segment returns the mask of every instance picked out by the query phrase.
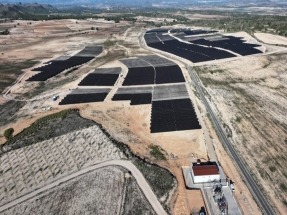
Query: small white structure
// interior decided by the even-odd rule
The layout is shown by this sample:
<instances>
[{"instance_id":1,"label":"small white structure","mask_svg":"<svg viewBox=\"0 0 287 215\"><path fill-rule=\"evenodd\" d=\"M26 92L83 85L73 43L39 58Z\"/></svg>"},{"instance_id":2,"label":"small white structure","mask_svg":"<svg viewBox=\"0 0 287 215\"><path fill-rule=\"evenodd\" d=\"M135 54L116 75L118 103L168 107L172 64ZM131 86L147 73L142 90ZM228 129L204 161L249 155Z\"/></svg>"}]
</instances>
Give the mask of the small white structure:
<instances>
[{"instance_id":1,"label":"small white structure","mask_svg":"<svg viewBox=\"0 0 287 215\"><path fill-rule=\"evenodd\" d=\"M195 183L205 183L209 182L220 181L220 176L219 169L216 162L199 162L195 163L192 163L192 168L191 172L194 184Z\"/></svg>"}]
</instances>

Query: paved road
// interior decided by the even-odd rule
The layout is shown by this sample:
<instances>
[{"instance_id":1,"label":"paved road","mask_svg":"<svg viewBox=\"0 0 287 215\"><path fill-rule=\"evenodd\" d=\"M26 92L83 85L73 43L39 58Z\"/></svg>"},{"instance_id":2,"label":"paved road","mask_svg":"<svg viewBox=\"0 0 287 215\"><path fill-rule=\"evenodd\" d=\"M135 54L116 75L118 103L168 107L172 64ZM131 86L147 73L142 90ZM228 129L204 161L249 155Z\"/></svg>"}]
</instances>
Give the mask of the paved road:
<instances>
[{"instance_id":1,"label":"paved road","mask_svg":"<svg viewBox=\"0 0 287 215\"><path fill-rule=\"evenodd\" d=\"M224 147L228 150L231 157L237 165L250 191L257 202L263 213L263 214L270 215L276 214L266 198L256 182L254 180L246 166L245 162L243 162L241 157L240 157L227 137L216 114L214 112L211 106L204 95L202 83L197 75L192 69L191 67L188 67L189 73L192 79L195 84L196 90L199 94L214 124L217 133ZM143 47L153 51L158 52L157 50L151 49L147 46L143 38L143 32L139 37L139 44ZM259 55L267 55L282 52L287 50L285 49L283 50L279 50L272 52L261 54ZM173 55L159 51L160 54L162 54L168 57L172 57ZM178 59L184 63L180 57L174 56L177 60ZM208 63L214 63L215 61L211 61ZM206 64L209 62L204 62L201 64ZM238 57L235 59L243 58L244 57ZM231 59L226 59L229 60Z\"/></svg>"},{"instance_id":2,"label":"paved road","mask_svg":"<svg viewBox=\"0 0 287 215\"><path fill-rule=\"evenodd\" d=\"M220 122L206 98L202 89L203 87L201 82L199 78L195 72L193 71L191 67L189 67L188 69L191 77L195 84L196 89L200 96L207 110L210 115L211 119L214 123L215 129L221 141L225 147L230 153L231 158L232 158L237 165L247 185L253 196L256 200L264 214L268 215L272 215L276 213L274 211L273 209L255 181L254 180L246 166L245 162L243 162L241 157L240 157L227 137L222 127Z\"/></svg>"},{"instance_id":3,"label":"paved road","mask_svg":"<svg viewBox=\"0 0 287 215\"><path fill-rule=\"evenodd\" d=\"M146 197L150 204L154 210L158 215L167 215L167 214L160 203L142 174L131 161L121 160L110 160L112 161L108 161L97 164L93 166L88 167L72 174L58 180L45 186L30 193L19 198L4 205L0 206L0 212L1 212L16 205L29 199L39 194L55 187L63 183L76 177L97 169L109 166L120 166L125 168L130 171L136 180L142 191Z\"/></svg>"}]
</instances>

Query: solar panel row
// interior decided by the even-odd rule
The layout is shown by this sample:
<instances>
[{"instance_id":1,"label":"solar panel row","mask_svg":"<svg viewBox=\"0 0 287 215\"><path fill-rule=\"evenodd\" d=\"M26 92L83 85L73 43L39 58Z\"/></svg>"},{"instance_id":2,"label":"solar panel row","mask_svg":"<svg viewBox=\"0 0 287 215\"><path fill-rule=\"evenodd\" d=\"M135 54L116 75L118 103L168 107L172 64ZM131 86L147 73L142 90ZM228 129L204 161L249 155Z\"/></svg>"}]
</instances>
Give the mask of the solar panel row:
<instances>
[{"instance_id":1,"label":"solar panel row","mask_svg":"<svg viewBox=\"0 0 287 215\"><path fill-rule=\"evenodd\" d=\"M130 68L126 77L123 83L123 86L138 85L162 84L169 83L176 83L185 82L182 72L179 66L177 65L172 65L174 66L170 66L148 67L144 67Z\"/></svg>"},{"instance_id":2,"label":"solar panel row","mask_svg":"<svg viewBox=\"0 0 287 215\"><path fill-rule=\"evenodd\" d=\"M119 74L103 74L91 73L82 80L79 84L79 86L113 86L116 82L119 76Z\"/></svg>"},{"instance_id":3,"label":"solar panel row","mask_svg":"<svg viewBox=\"0 0 287 215\"><path fill-rule=\"evenodd\" d=\"M253 48L255 47L259 47L260 45L244 43L244 41L240 38L238 38L230 36L225 38L229 38L225 40L211 41L203 39L192 41L193 43L203 45L215 47L218 47L230 50L243 56L255 54L262 53L260 50Z\"/></svg>"},{"instance_id":4,"label":"solar panel row","mask_svg":"<svg viewBox=\"0 0 287 215\"><path fill-rule=\"evenodd\" d=\"M155 76L155 72L153 67L149 66L147 67L141 67L129 68L128 74L127 75L123 83L123 86L138 85L145 85L154 84Z\"/></svg>"},{"instance_id":5,"label":"solar panel row","mask_svg":"<svg viewBox=\"0 0 287 215\"><path fill-rule=\"evenodd\" d=\"M132 102L129 104L133 105L150 104L151 104L152 94L150 93L140 93L136 94L115 94L113 98L111 99L114 101L118 101L129 100Z\"/></svg>"},{"instance_id":6,"label":"solar panel row","mask_svg":"<svg viewBox=\"0 0 287 215\"><path fill-rule=\"evenodd\" d=\"M228 58L234 57L236 56L228 52L214 48L200 46L181 42L177 40L171 40L169 41L165 41L164 43L160 42L148 44L150 47L176 55L189 60L194 63L208 61L212 60Z\"/></svg>"},{"instance_id":7,"label":"solar panel row","mask_svg":"<svg viewBox=\"0 0 287 215\"><path fill-rule=\"evenodd\" d=\"M108 93L89 93L85 94L70 94L65 97L59 104L60 105L74 104L83 103L100 102L104 101Z\"/></svg>"},{"instance_id":8,"label":"solar panel row","mask_svg":"<svg viewBox=\"0 0 287 215\"><path fill-rule=\"evenodd\" d=\"M193 106L190 99L178 99L174 100L152 101L151 129L151 133L165 132L174 131L188 130L195 129L200 129L201 127L196 116Z\"/></svg>"},{"instance_id":9,"label":"solar panel row","mask_svg":"<svg viewBox=\"0 0 287 215\"><path fill-rule=\"evenodd\" d=\"M101 53L103 48L100 46L88 46L90 47L86 47L81 51L75 55L70 57L64 57L60 59L58 58L49 62L45 65L44 66L33 69L33 71L40 71L40 73L38 73L33 76L26 81L45 81L54 76L68 69L79 66L83 64L88 62Z\"/></svg>"},{"instance_id":10,"label":"solar panel row","mask_svg":"<svg viewBox=\"0 0 287 215\"><path fill-rule=\"evenodd\" d=\"M261 46L256 44L248 44L241 38L230 36L226 36L224 40L215 40L211 41L200 37L191 39L192 44L183 42L176 39L168 35L163 35L162 31L155 30L147 32L144 37L148 46L156 49L176 55L189 60L195 63L213 60L220 59L235 57L237 56L227 51L221 50L217 48L226 49L244 56L249 55L255 54L262 53L261 51L255 48L256 47ZM215 33L216 31L195 30L177 29L172 29L170 33L177 33L179 32L184 34L190 36L201 34L211 33ZM163 32L166 33L166 31Z\"/></svg>"},{"instance_id":11,"label":"solar panel row","mask_svg":"<svg viewBox=\"0 0 287 215\"><path fill-rule=\"evenodd\" d=\"M54 76L66 70L74 67L79 66L83 64L88 62L94 58L95 57L81 57L73 56L69 58L69 59L61 61L52 61L50 64L34 69L36 71L40 71L40 73L38 73L33 76L26 81L45 81Z\"/></svg>"}]
</instances>

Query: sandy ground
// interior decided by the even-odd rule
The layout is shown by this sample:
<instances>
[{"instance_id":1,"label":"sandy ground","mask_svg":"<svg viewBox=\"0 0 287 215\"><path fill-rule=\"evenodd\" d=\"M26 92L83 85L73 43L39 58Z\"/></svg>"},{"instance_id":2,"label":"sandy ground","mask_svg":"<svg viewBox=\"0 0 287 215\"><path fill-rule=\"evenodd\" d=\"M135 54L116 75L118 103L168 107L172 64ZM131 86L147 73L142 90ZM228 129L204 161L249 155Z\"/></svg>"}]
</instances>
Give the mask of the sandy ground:
<instances>
[{"instance_id":1,"label":"sandy ground","mask_svg":"<svg viewBox=\"0 0 287 215\"><path fill-rule=\"evenodd\" d=\"M218 15L200 14L184 14L185 17L191 20L207 19L218 19L227 18L227 16Z\"/></svg>"},{"instance_id":2,"label":"sandy ground","mask_svg":"<svg viewBox=\"0 0 287 215\"><path fill-rule=\"evenodd\" d=\"M76 87L78 82L88 73L95 68L100 66L103 67L124 66L114 59L120 59L124 57L148 53L146 50L139 48L138 41L138 36L141 29L141 24L137 25L132 28L125 23L122 23L116 26L114 23L103 23L102 31L96 32L88 32L84 34L74 33L79 25L83 30L93 24L94 20L80 21L76 25L75 20L65 20L62 25L57 21L46 23L34 22L24 27L24 23L20 23L12 33L11 38L0 38L0 43L4 44L0 49L6 53L2 55L0 60L11 60L38 59L42 62L48 61L58 56L71 54L81 49L84 45L91 44L99 44L110 38L111 44L107 46L103 55L94 61L84 66L75 72L67 76L61 75L56 79L52 78L46 85L53 85L59 80L63 80L68 79L69 81L61 85L56 85L53 87L45 86L45 91L39 95L33 97L17 114L18 119L17 124L13 123L1 126L1 131L9 127L14 127L15 135L31 124L37 119L44 116L64 109L73 108L79 108L82 116L96 121L101 124L117 139L129 145L133 151L141 156L150 157L149 144L158 144L166 151L168 160L165 162L158 162L163 166L169 169L177 177L179 188L171 201L175 214L188 214L190 208L187 201L186 192L180 166L189 162L189 157L192 156L196 158L206 158L206 151L202 131L173 132L168 134L158 134L154 135L149 133L151 105L135 106L131 106L126 102L109 102L88 104L80 105L60 106L50 100L53 95L59 95L61 100L70 90ZM28 69L22 81L12 88L9 96L20 98L23 93L28 93L39 85L34 83L26 83L24 80L34 73ZM108 39L106 36L110 26L111 27ZM18 43L21 36L25 41ZM56 30L51 28L49 25L55 25ZM0 137L0 142L4 142L3 137ZM34 28L33 32L28 28ZM5 43L9 40L9 45Z\"/></svg>"},{"instance_id":3,"label":"sandy ground","mask_svg":"<svg viewBox=\"0 0 287 215\"><path fill-rule=\"evenodd\" d=\"M146 22L152 22L156 23L167 22L173 22L175 19L176 21L176 19L161 17L163 18L159 17L153 18L153 17L137 16L136 19L137 17L137 21Z\"/></svg>"},{"instance_id":4,"label":"sandy ground","mask_svg":"<svg viewBox=\"0 0 287 215\"><path fill-rule=\"evenodd\" d=\"M96 26L97 21L93 20L76 21L74 20L65 20L62 25L57 21L49 23L32 23L29 27L34 26L35 30L29 38L22 43L17 44L19 34L15 34L15 38L0 38L0 43L5 44L0 47L0 52L5 51L5 54L1 56L0 60L40 59L49 60L60 55L72 53L78 50L85 45L90 44L99 44L109 40L105 45L105 52L101 57L66 76L61 75L48 81L44 92L38 95L31 100L17 113L18 119L17 124L10 124L1 126L1 131L9 127L13 127L16 134L27 127L38 118L63 109L74 108L79 108L82 116L86 118L91 119L99 123L116 139L127 144L138 155L152 159L150 156L149 147L152 144L160 145L167 154L167 161L156 162L162 166L167 168L176 176L178 183L178 189L171 202L173 209L173 214L189 214L191 209L197 210L194 205L203 200L200 193L186 191L181 170L181 165L189 165L191 158L200 158L207 159L207 149L206 149L203 130L176 132L157 134L151 134L149 130L150 125L151 105L131 106L126 102L111 102L110 100L100 103L82 104L76 105L58 106L56 102L51 101L52 95L59 95L61 100L71 89L75 88L80 80L93 69L100 66L103 67L120 66L124 68L117 60L122 58L139 54L153 54L139 47L138 40L138 36L142 28L141 24L137 24L131 28L130 24L124 23L115 24L110 22L102 22L101 28L98 32L87 30L91 26ZM234 179L239 190L243 191L244 195L238 194L240 204L248 214L257 214L258 210L244 184L239 178L238 174L232 163L221 147L219 155L227 175ZM25 92L30 92L38 85L22 81L13 88L11 94L18 97ZM56 32L49 27L50 24L57 26L58 31ZM188 77L183 65L179 63L183 69L185 77ZM28 27L24 26L22 32L28 31ZM32 73L27 69L27 77ZM3 137L0 137L0 141L4 142ZM246 75L251 73L246 70ZM49 111L47 107L53 107ZM67 82L56 82L60 80ZM9 44L4 43L10 40ZM83 29L83 33L78 31ZM211 126L208 130L212 131ZM38 34L35 38L34 34ZM26 35L23 33L25 39Z\"/></svg>"},{"instance_id":5,"label":"sandy ground","mask_svg":"<svg viewBox=\"0 0 287 215\"><path fill-rule=\"evenodd\" d=\"M18 22L21 24L16 26L16 28L11 28L11 35L0 36L0 52L5 54L0 55L0 60L9 60L38 59L42 60L46 58L56 57L64 52L75 51L81 48L85 45L89 45L99 43L101 44L108 39L111 35L115 34L115 35L123 33L129 24L127 23L122 23L104 22L101 20L51 20L53 21L33 22L31 25L26 22ZM91 27L100 28L97 30L91 30Z\"/></svg>"},{"instance_id":6,"label":"sandy ground","mask_svg":"<svg viewBox=\"0 0 287 215\"><path fill-rule=\"evenodd\" d=\"M251 170L251 174L255 176L273 203L278 209L277 213L282 214L286 211L286 205L284 205L284 200L286 203L286 190L284 190L284 184L286 184L286 158L286 150L285 143L287 138L286 125L287 120L286 115L286 109L287 105L286 96L286 76L285 71L286 57L286 53L264 56L250 57L224 64L206 66L201 67L200 77L205 85L214 105L226 126L227 133L232 136L232 140L236 148L244 159ZM218 71L212 73L211 71Z\"/></svg>"},{"instance_id":7,"label":"sandy ground","mask_svg":"<svg viewBox=\"0 0 287 215\"><path fill-rule=\"evenodd\" d=\"M268 33L254 33L255 36L261 41L268 44L279 45L287 45L287 38L283 36L275 35Z\"/></svg>"},{"instance_id":8,"label":"sandy ground","mask_svg":"<svg viewBox=\"0 0 287 215\"><path fill-rule=\"evenodd\" d=\"M252 215L261 214L261 212L254 200L246 185L243 181L232 161L223 147L217 136L217 135L213 129L211 123L207 117L206 115L205 120L206 124L210 132L211 137L214 143L215 148L218 159L223 168L224 172L226 176L234 181L236 187L235 190L234 194L240 208L243 213L244 214L248 214Z\"/></svg>"},{"instance_id":9,"label":"sandy ground","mask_svg":"<svg viewBox=\"0 0 287 215\"><path fill-rule=\"evenodd\" d=\"M204 201L200 190L187 190L187 199L189 203L190 207L191 214L195 214L199 212L201 208L201 207L205 207Z\"/></svg>"}]
</instances>

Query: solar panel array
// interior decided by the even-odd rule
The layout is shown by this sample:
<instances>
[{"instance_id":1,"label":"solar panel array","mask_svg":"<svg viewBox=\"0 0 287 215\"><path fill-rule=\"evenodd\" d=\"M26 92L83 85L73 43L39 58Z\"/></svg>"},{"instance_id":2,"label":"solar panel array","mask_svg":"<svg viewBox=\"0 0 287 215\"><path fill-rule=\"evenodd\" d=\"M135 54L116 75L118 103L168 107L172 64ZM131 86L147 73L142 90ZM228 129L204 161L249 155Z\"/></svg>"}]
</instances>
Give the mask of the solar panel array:
<instances>
[{"instance_id":1,"label":"solar panel array","mask_svg":"<svg viewBox=\"0 0 287 215\"><path fill-rule=\"evenodd\" d=\"M112 100L115 101L122 101L127 100L131 101L130 105L138 105L147 104L151 104L152 94L150 93L137 93L133 94L133 93L131 94L115 94Z\"/></svg>"},{"instance_id":2,"label":"solar panel array","mask_svg":"<svg viewBox=\"0 0 287 215\"><path fill-rule=\"evenodd\" d=\"M156 73L155 83L158 84L172 83L176 83L185 82L185 80L181 70L179 66L178 65L174 65L172 66L165 66L155 67Z\"/></svg>"},{"instance_id":3,"label":"solar panel array","mask_svg":"<svg viewBox=\"0 0 287 215\"><path fill-rule=\"evenodd\" d=\"M151 104L153 87L129 87L127 88L119 88L116 93L112 99L114 101L120 101L129 100L131 105L150 104Z\"/></svg>"},{"instance_id":4,"label":"solar panel array","mask_svg":"<svg viewBox=\"0 0 287 215\"><path fill-rule=\"evenodd\" d=\"M128 74L127 75L123 83L123 86L144 85L158 84L175 83L185 82L185 80L181 70L179 66L177 65L173 65L167 64L167 66L160 66L154 67L150 66L140 67L135 67L129 68Z\"/></svg>"},{"instance_id":5,"label":"solar panel array","mask_svg":"<svg viewBox=\"0 0 287 215\"><path fill-rule=\"evenodd\" d=\"M88 62L94 58L102 52L102 47L100 46L96 46L94 47L87 47L75 55L67 58L67 57L60 59L58 58L55 60L48 62L48 64L41 67L39 67L32 70L34 71L41 71L30 78L26 81L45 81L54 76L68 69L74 68L79 66Z\"/></svg>"},{"instance_id":6,"label":"solar panel array","mask_svg":"<svg viewBox=\"0 0 287 215\"><path fill-rule=\"evenodd\" d=\"M87 75L79 84L79 86L113 86L116 82L118 78L121 71L121 68L119 67L115 68L105 68L97 69L93 72Z\"/></svg>"},{"instance_id":7,"label":"solar panel array","mask_svg":"<svg viewBox=\"0 0 287 215\"><path fill-rule=\"evenodd\" d=\"M160 66L169 66L178 65L173 62L165 58L157 56L158 55L148 55L144 56L140 56L139 59L141 59L148 63L149 64L155 67Z\"/></svg>"},{"instance_id":8,"label":"solar panel array","mask_svg":"<svg viewBox=\"0 0 287 215\"><path fill-rule=\"evenodd\" d=\"M103 102L110 91L110 89L75 89L63 99L62 100L59 104L60 105L76 104L85 103L99 102Z\"/></svg>"},{"instance_id":9,"label":"solar panel array","mask_svg":"<svg viewBox=\"0 0 287 215\"><path fill-rule=\"evenodd\" d=\"M135 105L152 104L151 126L150 127L152 133L198 129L200 126L186 88L184 76L179 66L173 62L154 55L150 56L142 56L138 58L121 60L129 69L122 86L138 85L136 87L119 87L111 101L130 101L130 105ZM109 88L80 88L74 90L61 101L59 105L75 104L95 102L103 102L110 91ZM122 68L101 68L93 71L80 82L79 86L113 86L118 78ZM169 85L159 85L163 83L169 83ZM139 85L151 85L141 87Z\"/></svg>"},{"instance_id":10,"label":"solar panel array","mask_svg":"<svg viewBox=\"0 0 287 215\"><path fill-rule=\"evenodd\" d=\"M175 55L189 60L195 63L213 60L235 57L235 55L227 51L228 50L244 56L253 54L262 53L261 51L255 48L261 46L256 44L251 44L245 43L243 39L235 37L229 36L224 40L216 40L210 41L203 38L202 34L216 33L216 31L197 30L177 29L172 29L170 33L178 33L180 39L183 39L187 41L191 41L191 43L187 42L183 42L176 39L167 34L166 28L163 32L155 30L146 32L144 37L148 46L162 51L170 53ZM226 49L224 50L218 49L219 48Z\"/></svg>"},{"instance_id":11,"label":"solar panel array","mask_svg":"<svg viewBox=\"0 0 287 215\"><path fill-rule=\"evenodd\" d=\"M193 106L190 99L177 99L173 100L152 101L151 129L151 133L178 131L196 129L200 129L201 127L196 116Z\"/></svg>"},{"instance_id":12,"label":"solar panel array","mask_svg":"<svg viewBox=\"0 0 287 215\"><path fill-rule=\"evenodd\" d=\"M123 86L140 85L147 85L154 84L155 76L155 71L153 67L149 66L145 67L141 67L129 68L128 74L127 75L123 83Z\"/></svg>"},{"instance_id":13,"label":"solar panel array","mask_svg":"<svg viewBox=\"0 0 287 215\"><path fill-rule=\"evenodd\" d=\"M186 59L190 60L190 61L195 63L213 60L220 59L235 57L235 55L230 53L226 51L220 50L215 48L205 47L200 46L181 42L175 39L172 40L163 42L149 43L148 46L162 51L167 52Z\"/></svg>"},{"instance_id":14,"label":"solar panel array","mask_svg":"<svg viewBox=\"0 0 287 215\"><path fill-rule=\"evenodd\" d=\"M241 38L229 36L227 37L223 37L226 38L225 40L211 41L205 39L201 39L193 41L193 43L203 45L209 46L222 48L230 50L243 56L261 53L263 53L259 50L254 48L255 47L260 47L260 45L256 44L254 44L244 43L244 40Z\"/></svg>"}]
</instances>

